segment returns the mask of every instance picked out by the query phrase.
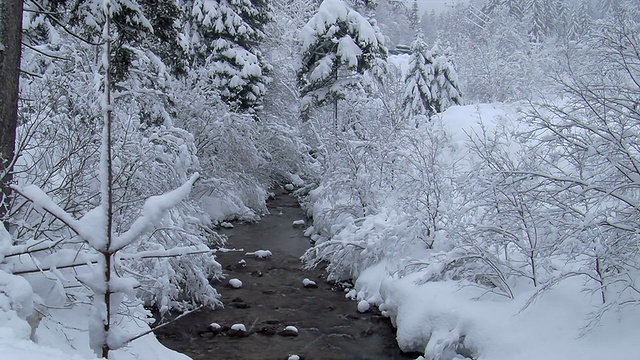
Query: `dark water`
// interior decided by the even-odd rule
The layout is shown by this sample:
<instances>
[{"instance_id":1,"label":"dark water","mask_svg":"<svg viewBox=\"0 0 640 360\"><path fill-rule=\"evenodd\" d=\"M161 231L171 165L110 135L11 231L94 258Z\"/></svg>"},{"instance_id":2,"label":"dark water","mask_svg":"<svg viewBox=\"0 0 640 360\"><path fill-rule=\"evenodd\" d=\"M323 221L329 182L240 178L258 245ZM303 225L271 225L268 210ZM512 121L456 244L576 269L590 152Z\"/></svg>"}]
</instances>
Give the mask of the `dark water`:
<instances>
[{"instance_id":1,"label":"dark water","mask_svg":"<svg viewBox=\"0 0 640 360\"><path fill-rule=\"evenodd\" d=\"M227 279L238 278L244 283L241 289L226 288L226 280L215 286L221 293L225 308L216 310L204 310L190 315L156 332L158 339L166 346L186 354L194 359L287 359L289 354L297 354L303 359L407 359L416 357L402 354L395 344L395 331L387 319L374 312L358 313L355 302L345 299L343 291L322 280L323 270L303 271L298 257L309 247L308 239L302 235L303 229L292 227L292 221L305 218L294 198L282 193L269 204L271 215L265 216L261 222L256 224L238 225L233 229L223 231L229 236L228 248L244 248L243 252L218 253L218 261L224 266ZM216 334L207 330L208 326L212 321L224 326L240 323L245 324L248 334L244 336L232 336L232 332L226 331ZM262 260L247 256L245 252L262 249L270 250L274 255L270 258ZM273 334L291 324L299 330L298 337L289 337ZM303 288L302 281L306 277L318 283L318 288ZM246 260L246 267L237 263L242 259Z\"/></svg>"}]
</instances>

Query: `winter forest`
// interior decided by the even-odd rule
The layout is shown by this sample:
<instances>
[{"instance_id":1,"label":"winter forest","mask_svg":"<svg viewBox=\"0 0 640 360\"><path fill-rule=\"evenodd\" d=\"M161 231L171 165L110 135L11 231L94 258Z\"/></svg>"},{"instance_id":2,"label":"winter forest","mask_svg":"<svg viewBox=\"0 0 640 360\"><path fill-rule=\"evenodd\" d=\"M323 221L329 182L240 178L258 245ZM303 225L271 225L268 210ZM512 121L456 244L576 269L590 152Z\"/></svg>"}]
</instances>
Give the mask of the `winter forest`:
<instances>
[{"instance_id":1,"label":"winter forest","mask_svg":"<svg viewBox=\"0 0 640 360\"><path fill-rule=\"evenodd\" d=\"M237 224L258 222L269 213L267 202L276 189L286 188L297 198L307 217L304 232L311 245L300 259L301 268L326 267L327 281L353 281L347 295L359 311L374 309L393 325L398 348L423 360L640 359L640 33L640 3L636 0L507 0L461 1L441 12L421 12L417 0L0 0L0 359L187 359L161 345L154 336L154 316L225 307L219 280L228 276L216 258L227 249L227 237L219 230Z\"/></svg>"}]
</instances>

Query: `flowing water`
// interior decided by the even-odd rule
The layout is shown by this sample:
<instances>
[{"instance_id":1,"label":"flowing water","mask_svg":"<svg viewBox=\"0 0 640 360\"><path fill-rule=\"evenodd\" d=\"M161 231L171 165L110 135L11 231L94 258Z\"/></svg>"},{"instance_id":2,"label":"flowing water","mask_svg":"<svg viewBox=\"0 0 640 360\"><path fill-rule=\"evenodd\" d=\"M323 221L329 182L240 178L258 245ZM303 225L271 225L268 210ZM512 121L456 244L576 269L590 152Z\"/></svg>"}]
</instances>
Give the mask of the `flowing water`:
<instances>
[{"instance_id":1,"label":"flowing water","mask_svg":"<svg viewBox=\"0 0 640 360\"><path fill-rule=\"evenodd\" d=\"M309 271L301 269L299 258L309 246L309 240L302 235L304 229L292 227L293 221L305 218L294 197L282 193L269 203L270 214L255 224L238 224L235 228L222 231L229 237L228 248L245 249L237 252L218 253L217 259L225 269L226 279L215 285L221 293L225 309L202 310L186 316L156 332L157 337L165 346L181 352L195 359L260 359L287 359L290 354L297 354L303 360L320 359L407 359L416 357L403 354L396 346L394 330L388 319L381 317L377 312L358 313L355 302L346 299L342 290L323 280L323 273L321 269ZM273 255L265 260L245 255L247 251L270 250ZM295 326L298 330L297 336L287 336L278 333L288 326ZM243 287L236 289L226 286L228 279L236 278L242 281ZM304 288L303 281L306 277L317 283L318 288ZM228 329L234 324L244 324L247 332L236 332ZM210 331L207 326L214 322L224 326L221 332Z\"/></svg>"}]
</instances>

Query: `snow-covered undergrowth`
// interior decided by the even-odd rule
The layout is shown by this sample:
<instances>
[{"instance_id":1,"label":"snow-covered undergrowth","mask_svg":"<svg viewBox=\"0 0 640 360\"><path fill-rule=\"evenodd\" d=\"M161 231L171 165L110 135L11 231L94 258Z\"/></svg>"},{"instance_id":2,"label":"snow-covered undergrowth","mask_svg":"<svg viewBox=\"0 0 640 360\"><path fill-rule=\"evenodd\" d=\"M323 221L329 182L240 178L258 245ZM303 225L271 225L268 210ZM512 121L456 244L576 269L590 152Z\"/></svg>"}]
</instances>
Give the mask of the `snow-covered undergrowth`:
<instances>
[{"instance_id":1,"label":"snow-covered undergrowth","mask_svg":"<svg viewBox=\"0 0 640 360\"><path fill-rule=\"evenodd\" d=\"M385 143L361 144L340 151L367 159L352 173L329 173L308 196L308 212L314 219L314 226L306 231L317 244L303 258L310 267L327 260L329 275L332 279L356 278L358 309L364 300L379 307L397 327L398 343L403 350L423 352L426 359L451 359L463 355L481 359L636 358L640 349L633 340L640 332L633 324L640 319L639 297L634 284L638 279L638 246L627 240L630 235L617 230L618 240L613 240L615 229L595 225L594 218L613 219L611 211L626 215L618 223L631 228L638 214L629 204L604 195L588 198L565 183L577 170L556 144L544 148L545 142L555 140L548 129L532 135L542 117L522 116L523 104L487 104L455 107L433 118L430 124L389 136L401 145ZM596 159L584 159L581 169L617 176ZM606 186L595 178L583 178L584 185ZM554 172L561 166L566 180ZM544 106L536 110L551 114ZM633 187L636 180L624 181ZM588 211L578 211L581 203ZM619 253L624 244L626 253Z\"/></svg>"},{"instance_id":2,"label":"snow-covered undergrowth","mask_svg":"<svg viewBox=\"0 0 640 360\"><path fill-rule=\"evenodd\" d=\"M3 359L10 360L24 359L26 353L29 359L40 360L59 360L94 359L95 355L89 347L89 334L86 319L90 317L90 305L81 304L71 308L45 308L33 306L44 303L40 293L54 293L63 296L52 279L40 278L26 278L8 273L5 264L0 267L0 351ZM188 357L162 347L152 334L148 334L130 344L126 347L113 352L111 359L130 360L137 359L140 353L163 359L182 360ZM128 333L141 333L149 329L147 322L133 318L123 319L120 325ZM0 222L0 263L11 250L11 237ZM146 314L139 309L129 309L139 314Z\"/></svg>"}]
</instances>

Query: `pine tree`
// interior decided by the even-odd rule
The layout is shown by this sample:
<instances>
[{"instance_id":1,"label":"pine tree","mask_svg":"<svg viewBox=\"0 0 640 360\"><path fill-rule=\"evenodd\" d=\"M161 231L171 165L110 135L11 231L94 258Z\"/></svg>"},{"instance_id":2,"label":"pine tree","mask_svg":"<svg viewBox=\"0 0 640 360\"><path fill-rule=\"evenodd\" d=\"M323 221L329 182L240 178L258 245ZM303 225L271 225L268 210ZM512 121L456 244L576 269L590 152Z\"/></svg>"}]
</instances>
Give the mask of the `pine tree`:
<instances>
[{"instance_id":1,"label":"pine tree","mask_svg":"<svg viewBox=\"0 0 640 360\"><path fill-rule=\"evenodd\" d=\"M620 10L620 1L618 0L600 0L602 1L598 1L598 10L602 18L603 17L612 17L614 16L616 12Z\"/></svg>"},{"instance_id":2,"label":"pine tree","mask_svg":"<svg viewBox=\"0 0 640 360\"><path fill-rule=\"evenodd\" d=\"M375 25L350 7L341 0L324 0L317 12L301 30L302 56L301 65L297 73L297 78L302 97L301 106L303 117L307 117L313 108L334 103L334 124L337 128L337 101L344 98L347 90L351 88L361 88L361 75L368 70L375 69L387 54L383 37Z\"/></svg>"},{"instance_id":3,"label":"pine tree","mask_svg":"<svg viewBox=\"0 0 640 360\"><path fill-rule=\"evenodd\" d=\"M419 33L421 25L420 22L420 13L418 5L417 0L414 0L411 7L409 14L409 19L411 26L415 33Z\"/></svg>"},{"instance_id":4,"label":"pine tree","mask_svg":"<svg viewBox=\"0 0 640 360\"><path fill-rule=\"evenodd\" d=\"M358 11L362 11L373 10L377 7L379 1L375 0L347 0L347 4L354 9Z\"/></svg>"},{"instance_id":5,"label":"pine tree","mask_svg":"<svg viewBox=\"0 0 640 360\"><path fill-rule=\"evenodd\" d=\"M432 105L436 113L441 113L454 104L459 105L462 103L462 94L454 64L447 52L440 50L437 44L431 50L434 63L434 80L431 85Z\"/></svg>"},{"instance_id":6,"label":"pine tree","mask_svg":"<svg viewBox=\"0 0 640 360\"><path fill-rule=\"evenodd\" d=\"M507 9L509 14L514 17L518 20L523 20L525 16L528 12L531 6L529 0L504 0L504 5Z\"/></svg>"},{"instance_id":7,"label":"pine tree","mask_svg":"<svg viewBox=\"0 0 640 360\"><path fill-rule=\"evenodd\" d=\"M439 48L436 44L430 51L422 38L418 36L412 45L412 52L409 63L409 70L405 79L404 114L408 119L414 119L417 123L420 116L431 118L434 114L442 112L452 105L461 103L461 92L458 84L456 72L452 62L446 54L440 52Z\"/></svg>"},{"instance_id":8,"label":"pine tree","mask_svg":"<svg viewBox=\"0 0 640 360\"><path fill-rule=\"evenodd\" d=\"M269 67L264 61L258 47L265 36L264 27L271 18L271 10L266 1L220 0L213 1L201 0L193 0L182 3L183 12L188 16L184 21L182 46L193 59L192 66L205 66L210 69L208 81L218 91L221 98L235 111L253 113L260 108L265 92Z\"/></svg>"},{"instance_id":9,"label":"pine tree","mask_svg":"<svg viewBox=\"0 0 640 360\"><path fill-rule=\"evenodd\" d=\"M532 42L541 42L544 37L548 36L551 32L550 17L551 19L551 6L547 0L532 0L531 5L531 28L529 32Z\"/></svg>"},{"instance_id":10,"label":"pine tree","mask_svg":"<svg viewBox=\"0 0 640 360\"><path fill-rule=\"evenodd\" d=\"M425 116L429 117L436 112L432 105L432 97L430 87L434 78L433 57L422 37L418 36L411 46L411 56L409 62L409 68L405 80L404 109L404 114L407 119L414 119L419 116Z\"/></svg>"},{"instance_id":11,"label":"pine tree","mask_svg":"<svg viewBox=\"0 0 640 360\"><path fill-rule=\"evenodd\" d=\"M575 4L570 8L568 10L567 15L567 20L566 34L567 38L574 40L578 40L588 33L592 19L589 13L588 1L581 1L577 4Z\"/></svg>"}]
</instances>

